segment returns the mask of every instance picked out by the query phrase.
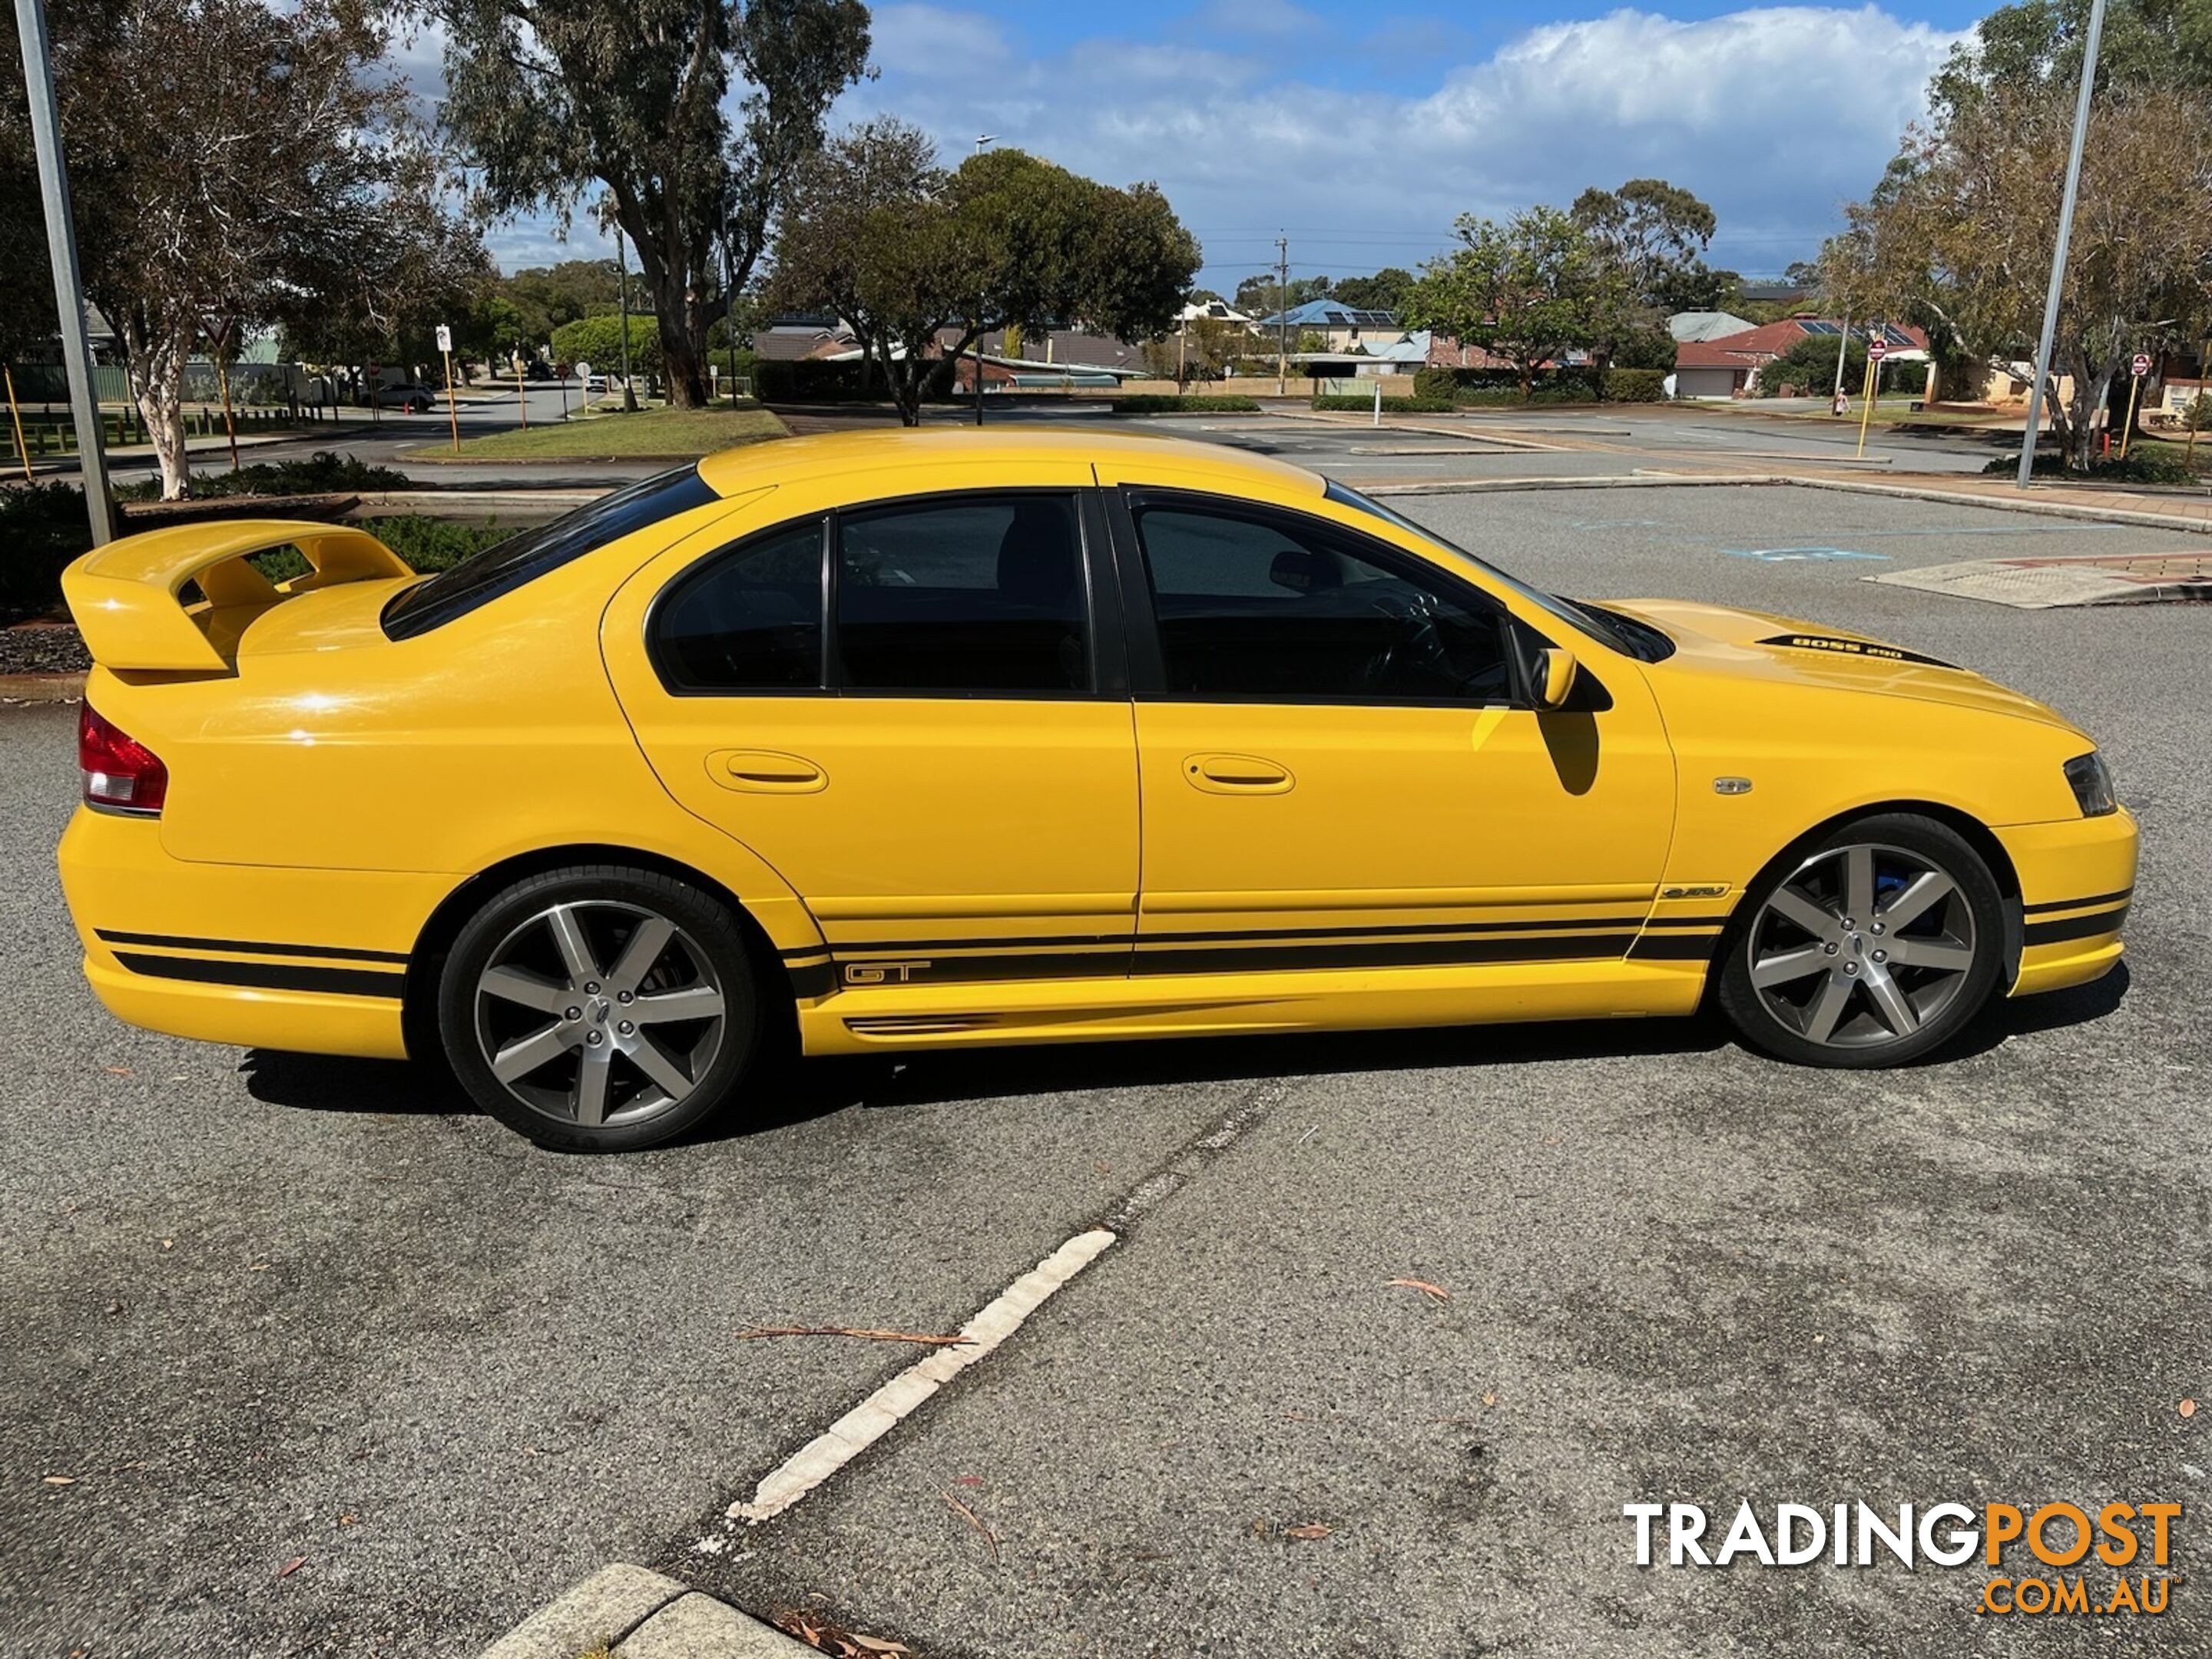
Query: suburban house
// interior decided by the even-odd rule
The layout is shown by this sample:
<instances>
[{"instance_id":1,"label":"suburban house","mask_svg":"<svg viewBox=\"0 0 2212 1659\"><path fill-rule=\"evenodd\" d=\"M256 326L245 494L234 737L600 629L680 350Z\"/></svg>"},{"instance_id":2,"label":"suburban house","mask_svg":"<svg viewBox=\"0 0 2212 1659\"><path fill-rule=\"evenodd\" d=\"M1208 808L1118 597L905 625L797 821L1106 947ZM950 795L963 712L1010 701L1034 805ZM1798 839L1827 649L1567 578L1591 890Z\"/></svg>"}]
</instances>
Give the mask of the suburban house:
<instances>
[{"instance_id":1,"label":"suburban house","mask_svg":"<svg viewBox=\"0 0 2212 1659\"><path fill-rule=\"evenodd\" d=\"M772 316L765 328L754 331L750 343L756 356L763 361L795 361L810 358L838 356L857 348L857 337L836 318L828 314L788 313Z\"/></svg>"},{"instance_id":2,"label":"suburban house","mask_svg":"<svg viewBox=\"0 0 2212 1659\"><path fill-rule=\"evenodd\" d=\"M1271 338L1287 332L1294 347L1302 334L1315 333L1324 337L1328 351L1340 356L1362 344L1370 349L1377 339L1394 342L1404 338L1405 331L1395 315L1389 311L1352 307L1324 296L1260 320L1255 326Z\"/></svg>"},{"instance_id":3,"label":"suburban house","mask_svg":"<svg viewBox=\"0 0 2212 1659\"><path fill-rule=\"evenodd\" d=\"M1394 339L1373 334L1345 350L1326 349L1291 352L1288 359L1302 374L1319 379L1346 379L1381 376L1410 376L1430 363L1432 337L1428 330L1401 332Z\"/></svg>"},{"instance_id":4,"label":"suburban house","mask_svg":"<svg viewBox=\"0 0 2212 1659\"><path fill-rule=\"evenodd\" d=\"M1802 316L1711 338L1678 340L1674 395L1678 398L1725 398L1747 396L1760 391L1759 371L1807 337L1825 340L1840 349L1843 333L1862 340L1868 338L1867 325ZM1891 361L1928 362L1927 338L1922 330L1893 324L1879 325ZM1822 385L1802 389L1804 395L1826 395L1831 386ZM1856 386L1845 389L1856 394Z\"/></svg>"},{"instance_id":5,"label":"suburban house","mask_svg":"<svg viewBox=\"0 0 2212 1659\"><path fill-rule=\"evenodd\" d=\"M1225 301L1212 299L1186 303L1178 313L1178 326L1205 321L1224 323L1250 327L1253 319L1236 310Z\"/></svg>"},{"instance_id":6,"label":"suburban house","mask_svg":"<svg viewBox=\"0 0 2212 1659\"><path fill-rule=\"evenodd\" d=\"M1666 321L1669 333L1677 342L1692 341L1704 342L1730 335L1751 331L1755 325L1748 320L1723 311L1686 311L1671 314Z\"/></svg>"}]
</instances>

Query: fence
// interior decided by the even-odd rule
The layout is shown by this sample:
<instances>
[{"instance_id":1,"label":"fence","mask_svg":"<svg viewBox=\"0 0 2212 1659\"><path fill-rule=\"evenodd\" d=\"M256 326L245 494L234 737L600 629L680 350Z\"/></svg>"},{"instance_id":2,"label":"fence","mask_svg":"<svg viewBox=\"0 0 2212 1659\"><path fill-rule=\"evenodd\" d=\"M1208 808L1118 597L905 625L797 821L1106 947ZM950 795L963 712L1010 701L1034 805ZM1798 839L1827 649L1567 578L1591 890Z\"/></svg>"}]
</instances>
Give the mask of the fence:
<instances>
[{"instance_id":1,"label":"fence","mask_svg":"<svg viewBox=\"0 0 2212 1659\"><path fill-rule=\"evenodd\" d=\"M230 399L234 406L289 406L291 395L291 370L289 365L255 362L230 364L228 370ZM70 395L65 368L62 365L30 363L11 366L18 402L66 408ZM202 358L187 362L181 379L184 400L220 403L222 392L214 364ZM118 365L97 364L92 369L94 400L102 404L128 404L134 402L125 369Z\"/></svg>"},{"instance_id":2,"label":"fence","mask_svg":"<svg viewBox=\"0 0 2212 1659\"><path fill-rule=\"evenodd\" d=\"M76 441L73 424L68 416L25 410L21 416L24 445L32 458L76 453ZM102 410L100 416L103 445L111 449L150 441L142 419L134 407L122 410ZM235 428L241 436L294 425L285 410L249 406L234 410ZM186 437L222 437L226 432L220 410L187 410L182 416ZM16 447L12 423L0 420L0 460L18 466L23 458Z\"/></svg>"}]
</instances>

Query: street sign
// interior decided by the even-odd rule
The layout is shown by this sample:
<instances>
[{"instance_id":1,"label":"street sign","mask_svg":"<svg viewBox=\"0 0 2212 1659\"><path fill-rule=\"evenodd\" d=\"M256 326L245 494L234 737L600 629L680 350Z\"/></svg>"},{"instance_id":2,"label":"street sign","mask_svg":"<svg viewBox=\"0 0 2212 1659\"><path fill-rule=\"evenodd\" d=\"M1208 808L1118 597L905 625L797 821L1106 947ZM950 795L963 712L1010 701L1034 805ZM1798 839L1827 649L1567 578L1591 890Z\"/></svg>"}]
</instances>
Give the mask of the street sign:
<instances>
[{"instance_id":1,"label":"street sign","mask_svg":"<svg viewBox=\"0 0 2212 1659\"><path fill-rule=\"evenodd\" d=\"M1869 341L1868 347L1868 354L1870 360L1878 362L1885 357L1889 349L1884 337L1876 337Z\"/></svg>"},{"instance_id":2,"label":"street sign","mask_svg":"<svg viewBox=\"0 0 2212 1659\"><path fill-rule=\"evenodd\" d=\"M436 326L435 334L437 348L441 354L450 352L452 349L452 334L449 325L441 324Z\"/></svg>"},{"instance_id":3,"label":"street sign","mask_svg":"<svg viewBox=\"0 0 2212 1659\"><path fill-rule=\"evenodd\" d=\"M2137 353L2131 358L2130 373L2134 377L2140 378L2148 375L2151 367L2151 358L2147 353Z\"/></svg>"}]
</instances>

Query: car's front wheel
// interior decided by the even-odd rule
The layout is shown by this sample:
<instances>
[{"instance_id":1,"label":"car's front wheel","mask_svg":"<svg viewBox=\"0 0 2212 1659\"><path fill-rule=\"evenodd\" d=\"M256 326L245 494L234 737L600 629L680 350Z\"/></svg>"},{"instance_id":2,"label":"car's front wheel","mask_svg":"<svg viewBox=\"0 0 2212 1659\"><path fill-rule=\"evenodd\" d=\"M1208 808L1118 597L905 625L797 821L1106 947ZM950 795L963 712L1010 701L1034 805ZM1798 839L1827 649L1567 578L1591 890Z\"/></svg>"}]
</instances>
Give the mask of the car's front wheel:
<instances>
[{"instance_id":1,"label":"car's front wheel","mask_svg":"<svg viewBox=\"0 0 2212 1659\"><path fill-rule=\"evenodd\" d=\"M1917 815L1884 814L1846 825L1826 836L1791 865L1772 871L1745 896L1742 924L1731 929L1717 993L1720 1006L1747 1042L1787 1060L1832 1067L1874 1067L1906 1064L1958 1036L1997 988L2004 950L2003 899L1986 862L1955 830Z\"/></svg>"},{"instance_id":2,"label":"car's front wheel","mask_svg":"<svg viewBox=\"0 0 2212 1659\"><path fill-rule=\"evenodd\" d=\"M524 878L492 896L463 927L447 958L437 1000L441 1044L459 1080L486 1112L544 1146L573 1151L629 1151L673 1138L711 1115L732 1096L759 1048L759 1006L754 969L734 917L722 902L665 874L617 866L577 866Z\"/></svg>"}]
</instances>

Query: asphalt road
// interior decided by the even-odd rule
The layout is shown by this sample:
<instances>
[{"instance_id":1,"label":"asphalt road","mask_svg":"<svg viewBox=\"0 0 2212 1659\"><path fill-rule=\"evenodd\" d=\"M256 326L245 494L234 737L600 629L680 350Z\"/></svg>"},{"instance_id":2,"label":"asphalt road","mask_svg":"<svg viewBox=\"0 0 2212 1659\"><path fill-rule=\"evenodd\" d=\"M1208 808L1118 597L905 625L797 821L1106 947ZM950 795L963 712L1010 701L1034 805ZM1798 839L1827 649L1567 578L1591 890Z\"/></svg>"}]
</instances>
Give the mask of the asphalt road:
<instances>
[{"instance_id":1,"label":"asphalt road","mask_svg":"<svg viewBox=\"0 0 2212 1659\"><path fill-rule=\"evenodd\" d=\"M765 1614L802 1604L930 1656L2013 1653L2205 1652L2207 1426L2176 1405L2211 1394L2204 1146L2212 807L2202 608L2021 612L1861 581L1873 570L2014 550L2156 551L2188 538L1812 490L1704 488L1410 497L1400 503L1469 547L1572 593L1708 598L1867 629L2045 696L2099 734L2146 836L2125 975L1998 1012L1961 1055L1905 1072L1838 1078L1758 1060L1700 1025L1589 1026L1043 1051L809 1069L763 1122L622 1161L562 1159L531 1150L415 1070L200 1048L122 1029L84 991L50 863L74 788L69 710L0 711L0 943L15 975L1 1023L0 1310L15 1335L0 1380L0 1650L13 1655L465 1655L606 1559L646 1560ZM2182 1501L2172 1610L2156 1620L1976 1619L1976 1571L1638 1570L1623 1503L1698 1501L1724 1526L1737 1501ZM1115 1246L990 1357L784 1516L730 1534L723 1508L913 1357L884 1344L739 1341L756 1323L953 1329L1020 1272L1140 1192L1152 1196Z\"/></svg>"},{"instance_id":2,"label":"asphalt road","mask_svg":"<svg viewBox=\"0 0 2212 1659\"><path fill-rule=\"evenodd\" d=\"M1400 418L1377 429L1354 415L1331 417L1335 423L1271 414L1117 422L1101 403L1041 401L988 412L994 420L1143 428L1228 444L1327 471L1358 484L1503 477L1624 477L1640 469L1766 472L1795 467L1850 467L1876 477L1911 472L1974 473L2008 446L2002 434L1954 434L1915 428L1874 429L1862 464L1856 426L1827 419L1693 404L1537 412L1501 410ZM247 462L301 457L330 449L408 473L420 487L498 490L605 486L659 471L665 462L445 461L434 458L451 430L443 409L418 416L384 410L373 424L364 410L348 410L342 422L242 451ZM465 398L458 409L462 436L507 431L520 424L514 398ZM575 398L542 385L528 390L528 416L534 424L557 421ZM882 423L880 410L854 416L835 410L799 417L806 428ZM150 459L117 463L118 483L154 477ZM194 452L196 468L222 468L228 459L220 449ZM963 410L931 409L932 423L962 423Z\"/></svg>"}]
</instances>

